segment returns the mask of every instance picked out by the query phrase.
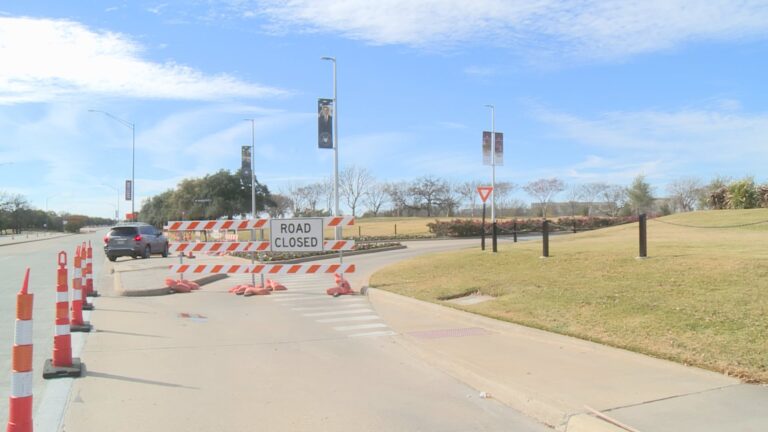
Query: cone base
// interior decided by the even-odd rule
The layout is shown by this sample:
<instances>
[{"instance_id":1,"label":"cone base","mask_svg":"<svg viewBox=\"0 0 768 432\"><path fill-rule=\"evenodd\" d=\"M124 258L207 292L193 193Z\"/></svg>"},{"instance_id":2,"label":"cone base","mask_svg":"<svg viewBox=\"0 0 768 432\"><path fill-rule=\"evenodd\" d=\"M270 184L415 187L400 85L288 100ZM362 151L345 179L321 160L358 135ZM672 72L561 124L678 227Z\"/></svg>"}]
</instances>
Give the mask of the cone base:
<instances>
[{"instance_id":1,"label":"cone base","mask_svg":"<svg viewBox=\"0 0 768 432\"><path fill-rule=\"evenodd\" d=\"M70 332L91 332L92 328L93 328L89 321L84 321L83 323L78 325L76 324L71 324L70 327Z\"/></svg>"},{"instance_id":2,"label":"cone base","mask_svg":"<svg viewBox=\"0 0 768 432\"><path fill-rule=\"evenodd\" d=\"M94 310L94 307L92 303L83 302L82 309L83 310L89 311Z\"/></svg>"},{"instance_id":3,"label":"cone base","mask_svg":"<svg viewBox=\"0 0 768 432\"><path fill-rule=\"evenodd\" d=\"M86 297L98 297L101 295L98 292L98 291L93 290L95 291L88 292L86 295Z\"/></svg>"},{"instance_id":4,"label":"cone base","mask_svg":"<svg viewBox=\"0 0 768 432\"><path fill-rule=\"evenodd\" d=\"M53 366L53 363L52 359L47 359L44 364L43 375L43 379L68 378L76 378L82 376L83 366L79 358L72 358L72 366Z\"/></svg>"}]
</instances>

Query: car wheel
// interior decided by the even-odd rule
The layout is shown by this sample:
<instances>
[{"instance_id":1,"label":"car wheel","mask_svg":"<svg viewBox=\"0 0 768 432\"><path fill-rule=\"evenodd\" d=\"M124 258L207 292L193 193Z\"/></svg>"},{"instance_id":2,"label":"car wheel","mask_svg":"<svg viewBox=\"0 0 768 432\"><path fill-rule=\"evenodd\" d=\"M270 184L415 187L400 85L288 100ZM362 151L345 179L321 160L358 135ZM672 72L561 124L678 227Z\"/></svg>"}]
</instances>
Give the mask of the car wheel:
<instances>
[{"instance_id":1,"label":"car wheel","mask_svg":"<svg viewBox=\"0 0 768 432\"><path fill-rule=\"evenodd\" d=\"M148 245L147 245L144 250L144 254L143 254L142 258L146 259L150 258L151 252L150 246Z\"/></svg>"},{"instance_id":2,"label":"car wheel","mask_svg":"<svg viewBox=\"0 0 768 432\"><path fill-rule=\"evenodd\" d=\"M115 262L117 257L115 256L108 255L107 257L109 260L110 261L114 262L114 260Z\"/></svg>"},{"instance_id":3,"label":"car wheel","mask_svg":"<svg viewBox=\"0 0 768 432\"><path fill-rule=\"evenodd\" d=\"M168 257L169 253L169 247L168 243L166 243L163 250L162 255L164 258Z\"/></svg>"}]
</instances>

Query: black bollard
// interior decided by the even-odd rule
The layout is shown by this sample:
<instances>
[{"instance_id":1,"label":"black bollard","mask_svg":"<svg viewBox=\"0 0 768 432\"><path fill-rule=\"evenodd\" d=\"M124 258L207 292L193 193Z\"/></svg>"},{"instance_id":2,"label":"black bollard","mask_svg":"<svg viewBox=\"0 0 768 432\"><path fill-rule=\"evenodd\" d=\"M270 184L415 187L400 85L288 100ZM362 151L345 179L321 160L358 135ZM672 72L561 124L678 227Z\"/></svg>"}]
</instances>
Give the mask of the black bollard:
<instances>
[{"instance_id":1,"label":"black bollard","mask_svg":"<svg viewBox=\"0 0 768 432\"><path fill-rule=\"evenodd\" d=\"M492 229L492 250L495 254L497 251L497 222L493 220Z\"/></svg>"},{"instance_id":2,"label":"black bollard","mask_svg":"<svg viewBox=\"0 0 768 432\"><path fill-rule=\"evenodd\" d=\"M646 214L640 214L639 217L639 258L647 258L647 219Z\"/></svg>"},{"instance_id":3,"label":"black bollard","mask_svg":"<svg viewBox=\"0 0 768 432\"><path fill-rule=\"evenodd\" d=\"M544 219L542 226L543 242L543 253L542 257L549 257L549 224L548 220Z\"/></svg>"},{"instance_id":4,"label":"black bollard","mask_svg":"<svg viewBox=\"0 0 768 432\"><path fill-rule=\"evenodd\" d=\"M517 224L516 220L514 221L513 222L513 242L517 243Z\"/></svg>"},{"instance_id":5,"label":"black bollard","mask_svg":"<svg viewBox=\"0 0 768 432\"><path fill-rule=\"evenodd\" d=\"M485 224L486 210L486 206L484 202L483 205L482 219L481 232L481 250L485 251Z\"/></svg>"}]
</instances>

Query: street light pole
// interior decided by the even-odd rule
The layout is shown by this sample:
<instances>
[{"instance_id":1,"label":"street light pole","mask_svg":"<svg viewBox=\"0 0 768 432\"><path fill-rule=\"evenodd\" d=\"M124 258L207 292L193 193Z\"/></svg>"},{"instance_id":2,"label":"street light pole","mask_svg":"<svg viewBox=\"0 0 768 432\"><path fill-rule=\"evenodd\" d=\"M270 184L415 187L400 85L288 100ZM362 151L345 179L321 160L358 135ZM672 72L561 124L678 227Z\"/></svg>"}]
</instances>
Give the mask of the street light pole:
<instances>
[{"instance_id":1,"label":"street light pole","mask_svg":"<svg viewBox=\"0 0 768 432\"><path fill-rule=\"evenodd\" d=\"M334 129L333 133L334 147L334 210L333 215L338 217L340 212L339 205L339 180L338 157L338 137L339 133L338 128L338 112L337 89L337 65L335 57L323 57L320 59L331 61L333 64L333 101L334 111L333 115ZM341 240L341 227L336 227L335 234L335 240Z\"/></svg>"},{"instance_id":2,"label":"street light pole","mask_svg":"<svg viewBox=\"0 0 768 432\"><path fill-rule=\"evenodd\" d=\"M130 128L132 132L132 151L131 184L131 218L133 219L135 216L135 202L136 198L135 191L135 123L132 123L115 116L108 112L100 110L96 110L90 109L89 112L96 112L101 113L117 121L121 124L125 126ZM119 191L118 193L118 203L119 201Z\"/></svg>"},{"instance_id":3,"label":"street light pole","mask_svg":"<svg viewBox=\"0 0 768 432\"><path fill-rule=\"evenodd\" d=\"M250 175L251 185L251 217L256 220L255 189L255 119L251 118L252 119L243 119L246 121L250 121L252 126L252 143L250 155L251 163L251 171ZM255 230L251 228L251 242L255 241ZM251 251L251 259L252 267L255 263L255 253ZM255 274L251 273L252 279L252 285L255 286ZM264 285L264 276L262 272L261 276L262 288ZM261 232L263 236L263 231L261 231Z\"/></svg>"},{"instance_id":4,"label":"street light pole","mask_svg":"<svg viewBox=\"0 0 768 432\"><path fill-rule=\"evenodd\" d=\"M491 157L492 175L491 208L492 230L492 251L497 253L497 224L495 216L495 148L495 105L484 105L491 109L491 120L492 124L491 133Z\"/></svg>"}]
</instances>

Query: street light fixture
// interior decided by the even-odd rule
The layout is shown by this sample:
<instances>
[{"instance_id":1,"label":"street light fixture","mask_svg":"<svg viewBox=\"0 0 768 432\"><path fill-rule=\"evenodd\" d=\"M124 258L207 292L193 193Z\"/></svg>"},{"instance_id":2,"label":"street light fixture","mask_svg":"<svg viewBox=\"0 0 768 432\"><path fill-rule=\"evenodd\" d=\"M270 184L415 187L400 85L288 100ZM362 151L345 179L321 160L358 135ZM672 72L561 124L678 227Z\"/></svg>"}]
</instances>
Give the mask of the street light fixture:
<instances>
[{"instance_id":1,"label":"street light fixture","mask_svg":"<svg viewBox=\"0 0 768 432\"><path fill-rule=\"evenodd\" d=\"M100 110L89 109L88 111L91 112L101 113L109 117L123 125L131 129L132 133L132 163L131 186L131 219L135 218L135 202L136 198L135 191L135 123L132 123L115 116L108 112ZM119 191L118 196L119 198Z\"/></svg>"}]
</instances>

